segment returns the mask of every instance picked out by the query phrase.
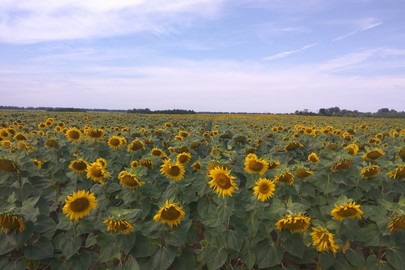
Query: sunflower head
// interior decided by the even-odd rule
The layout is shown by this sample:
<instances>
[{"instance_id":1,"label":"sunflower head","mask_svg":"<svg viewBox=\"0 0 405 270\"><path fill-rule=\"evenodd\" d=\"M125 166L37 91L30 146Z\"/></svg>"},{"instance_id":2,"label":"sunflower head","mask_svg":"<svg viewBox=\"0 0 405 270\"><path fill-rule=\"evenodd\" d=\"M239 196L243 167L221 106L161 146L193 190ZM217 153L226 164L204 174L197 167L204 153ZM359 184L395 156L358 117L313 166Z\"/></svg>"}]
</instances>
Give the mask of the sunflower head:
<instances>
[{"instance_id":1,"label":"sunflower head","mask_svg":"<svg viewBox=\"0 0 405 270\"><path fill-rule=\"evenodd\" d=\"M315 228L313 226L311 234L312 240L312 244L317 247L318 252L322 252L329 251L336 253L339 249L339 248L335 243L334 238L332 233L331 233L326 229L321 226L319 226Z\"/></svg>"},{"instance_id":2,"label":"sunflower head","mask_svg":"<svg viewBox=\"0 0 405 270\"><path fill-rule=\"evenodd\" d=\"M320 160L320 159L315 152L312 152L309 156L308 154L308 159L311 163L315 164L319 162Z\"/></svg>"},{"instance_id":3,"label":"sunflower head","mask_svg":"<svg viewBox=\"0 0 405 270\"><path fill-rule=\"evenodd\" d=\"M105 184L104 179L110 177L110 174L103 168L101 164L97 162L94 162L88 166L87 167L86 171L87 173L87 178L88 178L96 182L98 182L102 184Z\"/></svg>"},{"instance_id":4,"label":"sunflower head","mask_svg":"<svg viewBox=\"0 0 405 270\"><path fill-rule=\"evenodd\" d=\"M201 169L201 165L200 161L198 161L194 162L191 166L191 168L195 171L199 172Z\"/></svg>"},{"instance_id":5,"label":"sunflower head","mask_svg":"<svg viewBox=\"0 0 405 270\"><path fill-rule=\"evenodd\" d=\"M106 169L108 165L108 161L105 159L101 157L95 160L97 161L94 161L98 163L105 169Z\"/></svg>"},{"instance_id":6,"label":"sunflower head","mask_svg":"<svg viewBox=\"0 0 405 270\"><path fill-rule=\"evenodd\" d=\"M0 158L0 170L2 170L8 172L19 172L19 169L16 163L10 160L6 159Z\"/></svg>"},{"instance_id":7,"label":"sunflower head","mask_svg":"<svg viewBox=\"0 0 405 270\"><path fill-rule=\"evenodd\" d=\"M405 161L405 147L403 147L399 150L398 154L399 156L402 160L403 161Z\"/></svg>"},{"instance_id":8,"label":"sunflower head","mask_svg":"<svg viewBox=\"0 0 405 270\"><path fill-rule=\"evenodd\" d=\"M394 179L401 179L399 178L405 179L405 165L401 165L403 166L398 167L393 171L388 172L387 174L389 178Z\"/></svg>"},{"instance_id":9,"label":"sunflower head","mask_svg":"<svg viewBox=\"0 0 405 270\"><path fill-rule=\"evenodd\" d=\"M176 181L179 181L184 178L185 170L183 164L182 164L178 162L174 163L172 163L170 159L168 159L164 161L162 166L161 167L160 172L167 177Z\"/></svg>"},{"instance_id":10,"label":"sunflower head","mask_svg":"<svg viewBox=\"0 0 405 270\"><path fill-rule=\"evenodd\" d=\"M37 159L33 159L33 162L39 170L40 169L42 168L42 162L41 161Z\"/></svg>"},{"instance_id":11,"label":"sunflower head","mask_svg":"<svg viewBox=\"0 0 405 270\"><path fill-rule=\"evenodd\" d=\"M27 140L28 138L29 137L25 134L18 132L20 133L16 133L14 136L14 140L18 141L23 140Z\"/></svg>"},{"instance_id":12,"label":"sunflower head","mask_svg":"<svg viewBox=\"0 0 405 270\"><path fill-rule=\"evenodd\" d=\"M371 150L367 152L362 156L364 160L370 161L374 161L376 160L385 154L384 151L378 148Z\"/></svg>"},{"instance_id":13,"label":"sunflower head","mask_svg":"<svg viewBox=\"0 0 405 270\"><path fill-rule=\"evenodd\" d=\"M131 160L130 167L133 168L137 168L139 166L139 162L137 160L133 160L132 162Z\"/></svg>"},{"instance_id":14,"label":"sunflower head","mask_svg":"<svg viewBox=\"0 0 405 270\"><path fill-rule=\"evenodd\" d=\"M94 140L99 140L103 138L105 134L105 133L104 129L92 128L88 130L86 131L88 132L86 132L89 137Z\"/></svg>"},{"instance_id":15,"label":"sunflower head","mask_svg":"<svg viewBox=\"0 0 405 270\"><path fill-rule=\"evenodd\" d=\"M271 170L276 168L280 166L280 161L276 160L277 161L269 161L268 164L268 169Z\"/></svg>"},{"instance_id":16,"label":"sunflower head","mask_svg":"<svg viewBox=\"0 0 405 270\"><path fill-rule=\"evenodd\" d=\"M291 142L286 145L285 148L286 151L292 151L302 147L304 146L298 142L294 141L295 142Z\"/></svg>"},{"instance_id":17,"label":"sunflower head","mask_svg":"<svg viewBox=\"0 0 405 270\"><path fill-rule=\"evenodd\" d=\"M280 219L276 222L276 226L279 231L282 230L286 230L292 232L303 232L307 230L310 225L310 217L304 216L300 214L294 216L292 215L287 215Z\"/></svg>"},{"instance_id":18,"label":"sunflower head","mask_svg":"<svg viewBox=\"0 0 405 270\"><path fill-rule=\"evenodd\" d=\"M70 162L69 168L73 171L77 173L82 174L86 173L87 167L89 166L88 162L82 159L77 159L79 160L74 160Z\"/></svg>"},{"instance_id":19,"label":"sunflower head","mask_svg":"<svg viewBox=\"0 0 405 270\"><path fill-rule=\"evenodd\" d=\"M184 165L188 163L191 159L191 154L188 152L181 152L183 153L179 153L176 157L176 161L179 163Z\"/></svg>"},{"instance_id":20,"label":"sunflower head","mask_svg":"<svg viewBox=\"0 0 405 270\"><path fill-rule=\"evenodd\" d=\"M107 225L107 231L110 231L116 233L128 234L132 232L134 230L133 226L128 220L111 218L108 218L104 220L103 223Z\"/></svg>"},{"instance_id":21,"label":"sunflower head","mask_svg":"<svg viewBox=\"0 0 405 270\"><path fill-rule=\"evenodd\" d=\"M405 215L400 215L390 220L387 226L390 231L393 232L397 232L402 230L405 229Z\"/></svg>"},{"instance_id":22,"label":"sunflower head","mask_svg":"<svg viewBox=\"0 0 405 270\"><path fill-rule=\"evenodd\" d=\"M65 204L62 210L65 215L71 219L69 220L75 221L81 219L86 216L90 214L91 210L95 208L97 204L94 194L84 190L80 190L76 192L75 191L72 195L68 195L65 201Z\"/></svg>"},{"instance_id":23,"label":"sunflower head","mask_svg":"<svg viewBox=\"0 0 405 270\"><path fill-rule=\"evenodd\" d=\"M225 168L226 167L219 166L215 167L209 171L209 178L210 176L211 180L209 183L210 187L217 192L218 196L232 196L233 193L238 189L235 181L235 177L231 175L231 174L230 170Z\"/></svg>"},{"instance_id":24,"label":"sunflower head","mask_svg":"<svg viewBox=\"0 0 405 270\"><path fill-rule=\"evenodd\" d=\"M296 176L301 179L304 178L311 176L315 175L314 174L312 171L305 169L307 168L301 167L299 168L295 171Z\"/></svg>"},{"instance_id":25,"label":"sunflower head","mask_svg":"<svg viewBox=\"0 0 405 270\"><path fill-rule=\"evenodd\" d=\"M144 182L139 180L136 176L134 176L136 175L124 170L119 173L118 178L120 181L122 186L125 187L130 188L128 189L134 190L143 185L144 183Z\"/></svg>"},{"instance_id":26,"label":"sunflower head","mask_svg":"<svg viewBox=\"0 0 405 270\"><path fill-rule=\"evenodd\" d=\"M107 144L110 148L114 149L118 149L125 145L126 143L126 139L121 136L113 135L107 140Z\"/></svg>"},{"instance_id":27,"label":"sunflower head","mask_svg":"<svg viewBox=\"0 0 405 270\"><path fill-rule=\"evenodd\" d=\"M336 205L333 210L332 208L331 214L335 219L339 221L343 221L346 217L351 219L356 218L361 218L362 213L364 212L360 209L360 205L352 201L339 205Z\"/></svg>"},{"instance_id":28,"label":"sunflower head","mask_svg":"<svg viewBox=\"0 0 405 270\"><path fill-rule=\"evenodd\" d=\"M355 155L358 153L359 149L359 146L358 148L357 144L352 143L352 144L347 145L345 148L350 155Z\"/></svg>"},{"instance_id":29,"label":"sunflower head","mask_svg":"<svg viewBox=\"0 0 405 270\"><path fill-rule=\"evenodd\" d=\"M335 172L340 170L344 170L349 168L351 167L353 162L352 161L351 159L341 159L334 163L331 168L331 171Z\"/></svg>"},{"instance_id":30,"label":"sunflower head","mask_svg":"<svg viewBox=\"0 0 405 270\"><path fill-rule=\"evenodd\" d=\"M128 146L127 149L128 152L137 151L144 151L145 149L144 143L138 139L133 140Z\"/></svg>"},{"instance_id":31,"label":"sunflower head","mask_svg":"<svg viewBox=\"0 0 405 270\"><path fill-rule=\"evenodd\" d=\"M260 179L256 181L255 186L253 189L253 194L256 196L258 200L264 202L268 199L272 197L276 188L276 186L274 182L266 178L260 178Z\"/></svg>"},{"instance_id":32,"label":"sunflower head","mask_svg":"<svg viewBox=\"0 0 405 270\"><path fill-rule=\"evenodd\" d=\"M183 211L182 207L174 203L170 203L166 200L165 204L162 206L154 216L153 219L155 222L159 222L168 224L170 228L179 225L181 221L184 217L185 216L185 212Z\"/></svg>"},{"instance_id":33,"label":"sunflower head","mask_svg":"<svg viewBox=\"0 0 405 270\"><path fill-rule=\"evenodd\" d=\"M80 141L82 137L82 131L76 128L69 128L66 132L65 136L66 136L68 140L72 142L76 142Z\"/></svg>"},{"instance_id":34,"label":"sunflower head","mask_svg":"<svg viewBox=\"0 0 405 270\"><path fill-rule=\"evenodd\" d=\"M362 177L367 178L365 179L370 179L371 177L379 175L381 171L380 166L376 165L373 165L366 167L362 169L360 173L361 173Z\"/></svg>"},{"instance_id":35,"label":"sunflower head","mask_svg":"<svg viewBox=\"0 0 405 270\"><path fill-rule=\"evenodd\" d=\"M154 156L162 158L166 156L166 155L163 151L162 149L156 147L152 148L152 149L150 153L153 157Z\"/></svg>"},{"instance_id":36,"label":"sunflower head","mask_svg":"<svg viewBox=\"0 0 405 270\"><path fill-rule=\"evenodd\" d=\"M11 231L15 231L16 232L21 233L25 231L25 221L23 216L9 213L4 213L0 214L0 232L7 234Z\"/></svg>"},{"instance_id":37,"label":"sunflower head","mask_svg":"<svg viewBox=\"0 0 405 270\"><path fill-rule=\"evenodd\" d=\"M263 159L258 158L256 155L251 153L246 156L244 164L244 170L248 173L252 174L256 174L263 175L268 169L268 162Z\"/></svg>"},{"instance_id":38,"label":"sunflower head","mask_svg":"<svg viewBox=\"0 0 405 270\"><path fill-rule=\"evenodd\" d=\"M288 183L289 185L293 185L294 183L294 175L292 173L288 172L284 172L284 173L279 174L275 176L274 181L276 183Z\"/></svg>"},{"instance_id":39,"label":"sunflower head","mask_svg":"<svg viewBox=\"0 0 405 270\"><path fill-rule=\"evenodd\" d=\"M58 142L56 141L58 140L52 139L48 139L45 143L46 146L50 148L58 148L59 146Z\"/></svg>"}]
</instances>

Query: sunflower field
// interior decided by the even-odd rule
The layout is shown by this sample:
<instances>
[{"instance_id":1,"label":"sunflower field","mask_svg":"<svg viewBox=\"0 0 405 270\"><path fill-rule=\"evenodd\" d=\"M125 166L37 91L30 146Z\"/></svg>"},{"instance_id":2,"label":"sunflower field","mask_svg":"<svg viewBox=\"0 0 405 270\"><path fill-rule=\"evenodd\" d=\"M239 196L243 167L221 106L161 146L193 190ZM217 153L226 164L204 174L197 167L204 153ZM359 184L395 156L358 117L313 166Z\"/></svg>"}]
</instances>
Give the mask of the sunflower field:
<instances>
[{"instance_id":1,"label":"sunflower field","mask_svg":"<svg viewBox=\"0 0 405 270\"><path fill-rule=\"evenodd\" d=\"M284 115L151 115L114 113L0 111L0 269L214 269L405 269L405 121L400 119L312 117Z\"/></svg>"}]
</instances>

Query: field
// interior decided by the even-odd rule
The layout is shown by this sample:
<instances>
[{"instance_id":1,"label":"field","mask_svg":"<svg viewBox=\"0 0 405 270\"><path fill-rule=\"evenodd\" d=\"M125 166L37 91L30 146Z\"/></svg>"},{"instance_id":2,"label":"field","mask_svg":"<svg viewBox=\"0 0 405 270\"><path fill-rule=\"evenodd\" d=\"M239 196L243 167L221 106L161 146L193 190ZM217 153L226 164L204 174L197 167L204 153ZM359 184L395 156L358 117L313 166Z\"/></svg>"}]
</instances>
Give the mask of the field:
<instances>
[{"instance_id":1,"label":"field","mask_svg":"<svg viewBox=\"0 0 405 270\"><path fill-rule=\"evenodd\" d=\"M0 115L0 269L294 269L405 269L405 120L384 119L274 115L149 115L117 113L71 113L2 111Z\"/></svg>"}]
</instances>

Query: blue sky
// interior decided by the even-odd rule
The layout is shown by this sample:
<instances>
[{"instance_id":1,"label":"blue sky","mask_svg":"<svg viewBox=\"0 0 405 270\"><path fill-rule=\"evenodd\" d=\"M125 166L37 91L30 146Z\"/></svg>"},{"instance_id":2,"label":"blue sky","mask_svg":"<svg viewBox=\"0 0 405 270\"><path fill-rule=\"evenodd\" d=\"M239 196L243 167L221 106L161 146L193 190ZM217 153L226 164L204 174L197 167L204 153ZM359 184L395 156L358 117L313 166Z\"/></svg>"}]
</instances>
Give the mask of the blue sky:
<instances>
[{"instance_id":1,"label":"blue sky","mask_svg":"<svg viewBox=\"0 0 405 270\"><path fill-rule=\"evenodd\" d=\"M125 109L138 108L163 109L192 109L198 111L259 112L285 113L306 109L316 112L319 108L337 106L341 108L363 111L375 111L384 107L405 111L405 0L193 0L149 0L100 1L96 0L41 0L0 0L0 105Z\"/></svg>"}]
</instances>

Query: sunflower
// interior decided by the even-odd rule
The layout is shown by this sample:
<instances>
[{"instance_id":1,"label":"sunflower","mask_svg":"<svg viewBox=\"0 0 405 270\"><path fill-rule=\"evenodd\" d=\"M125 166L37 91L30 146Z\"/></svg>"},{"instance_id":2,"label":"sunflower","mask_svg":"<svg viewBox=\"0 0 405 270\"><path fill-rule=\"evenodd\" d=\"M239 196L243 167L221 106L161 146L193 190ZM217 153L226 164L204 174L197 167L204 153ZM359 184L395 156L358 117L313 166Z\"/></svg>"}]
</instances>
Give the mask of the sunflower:
<instances>
[{"instance_id":1,"label":"sunflower","mask_svg":"<svg viewBox=\"0 0 405 270\"><path fill-rule=\"evenodd\" d=\"M19 172L19 169L15 162L11 161L12 160L4 159L0 158L0 170L6 171L9 172Z\"/></svg>"},{"instance_id":2,"label":"sunflower","mask_svg":"<svg viewBox=\"0 0 405 270\"><path fill-rule=\"evenodd\" d=\"M113 149L118 149L123 146L125 145L123 138L124 140L124 138L120 136L114 135L107 140L107 142L108 146Z\"/></svg>"},{"instance_id":3,"label":"sunflower","mask_svg":"<svg viewBox=\"0 0 405 270\"><path fill-rule=\"evenodd\" d=\"M21 233L25 231L25 221L23 216L14 214L7 213L3 213L1 214L0 215L0 232L5 233L3 234L8 234L8 232L13 230L17 232Z\"/></svg>"},{"instance_id":4,"label":"sunflower","mask_svg":"<svg viewBox=\"0 0 405 270\"><path fill-rule=\"evenodd\" d=\"M170 159L166 159L160 169L161 174L165 175L167 177L176 181L179 181L184 178L185 170L182 163L177 162L173 164Z\"/></svg>"},{"instance_id":5,"label":"sunflower","mask_svg":"<svg viewBox=\"0 0 405 270\"><path fill-rule=\"evenodd\" d=\"M352 144L347 145L345 148L349 154L354 155L356 155L358 153L359 149L359 148L356 144L352 143Z\"/></svg>"},{"instance_id":6,"label":"sunflower","mask_svg":"<svg viewBox=\"0 0 405 270\"><path fill-rule=\"evenodd\" d=\"M14 136L14 140L18 141L23 140L27 140L27 135L26 135L22 133L16 133Z\"/></svg>"},{"instance_id":7,"label":"sunflower","mask_svg":"<svg viewBox=\"0 0 405 270\"><path fill-rule=\"evenodd\" d=\"M86 132L87 134L91 139L98 140L102 139L104 137L105 133L104 129L90 128L92 129L90 129Z\"/></svg>"},{"instance_id":8,"label":"sunflower","mask_svg":"<svg viewBox=\"0 0 405 270\"><path fill-rule=\"evenodd\" d=\"M280 166L280 161L276 160L278 161L269 161L268 164L268 169L271 170L276 168Z\"/></svg>"},{"instance_id":9,"label":"sunflower","mask_svg":"<svg viewBox=\"0 0 405 270\"><path fill-rule=\"evenodd\" d=\"M390 220L387 226L390 231L393 232L397 232L402 230L405 229L405 215L401 215L401 216L396 217Z\"/></svg>"},{"instance_id":10,"label":"sunflower","mask_svg":"<svg viewBox=\"0 0 405 270\"><path fill-rule=\"evenodd\" d=\"M256 181L255 186L253 189L253 193L256 197L257 195L257 199L263 202L272 197L276 188L276 186L274 182L266 178L261 178Z\"/></svg>"},{"instance_id":11,"label":"sunflower","mask_svg":"<svg viewBox=\"0 0 405 270\"><path fill-rule=\"evenodd\" d=\"M312 176L315 174L311 171L310 171L303 167L298 168L295 172L295 173L297 177L302 179L303 178L310 177L308 176Z\"/></svg>"},{"instance_id":12,"label":"sunflower","mask_svg":"<svg viewBox=\"0 0 405 270\"><path fill-rule=\"evenodd\" d=\"M154 162L152 160L146 159L142 159L139 161L139 165L145 167L149 168L153 168L154 166Z\"/></svg>"},{"instance_id":13,"label":"sunflower","mask_svg":"<svg viewBox=\"0 0 405 270\"><path fill-rule=\"evenodd\" d=\"M209 171L209 176L212 180L208 183L212 189L217 192L218 196L231 196L234 191L238 189L236 184L235 181L235 177L230 174L231 172L230 170L225 168L226 167L218 166L210 170Z\"/></svg>"},{"instance_id":14,"label":"sunflower","mask_svg":"<svg viewBox=\"0 0 405 270\"><path fill-rule=\"evenodd\" d=\"M376 149L368 151L367 153L363 154L362 158L365 160L370 161L374 161L378 159L380 157L385 155L384 151L378 148L376 148Z\"/></svg>"},{"instance_id":15,"label":"sunflower","mask_svg":"<svg viewBox=\"0 0 405 270\"><path fill-rule=\"evenodd\" d=\"M69 167L71 170L77 173L81 174L86 173L86 171L89 165L88 162L82 159L77 159L79 160L74 160L70 162Z\"/></svg>"},{"instance_id":16,"label":"sunflower","mask_svg":"<svg viewBox=\"0 0 405 270\"><path fill-rule=\"evenodd\" d=\"M285 172L275 176L274 181L276 183L280 183L280 182L284 183L288 183L289 185L293 185L294 181L294 175L292 173L288 172Z\"/></svg>"},{"instance_id":17,"label":"sunflower","mask_svg":"<svg viewBox=\"0 0 405 270\"><path fill-rule=\"evenodd\" d=\"M119 173L118 178L120 181L122 186L125 187L130 188L128 189L134 190L144 184L144 182L137 179L135 175L125 170Z\"/></svg>"},{"instance_id":18,"label":"sunflower","mask_svg":"<svg viewBox=\"0 0 405 270\"><path fill-rule=\"evenodd\" d=\"M297 149L303 147L303 145L298 142L294 141L295 142L291 142L285 146L285 150L288 151L296 150Z\"/></svg>"},{"instance_id":19,"label":"sunflower","mask_svg":"<svg viewBox=\"0 0 405 270\"><path fill-rule=\"evenodd\" d=\"M316 227L318 228L312 228L311 236L312 238L312 244L317 247L318 252L333 251L331 252L336 253L339 249L339 247L335 244L333 236L335 236L326 229L321 226Z\"/></svg>"},{"instance_id":20,"label":"sunflower","mask_svg":"<svg viewBox=\"0 0 405 270\"><path fill-rule=\"evenodd\" d=\"M130 167L133 168L137 168L139 166L139 162L137 160L133 160L132 162L131 160Z\"/></svg>"},{"instance_id":21,"label":"sunflower","mask_svg":"<svg viewBox=\"0 0 405 270\"><path fill-rule=\"evenodd\" d=\"M339 170L344 170L350 168L352 165L352 160L348 159L341 159L334 163L331 168L332 171L335 172Z\"/></svg>"},{"instance_id":22,"label":"sunflower","mask_svg":"<svg viewBox=\"0 0 405 270\"><path fill-rule=\"evenodd\" d=\"M82 131L76 128L69 128L66 133L65 135L69 141L73 142L77 142L81 140L82 136Z\"/></svg>"},{"instance_id":23,"label":"sunflower","mask_svg":"<svg viewBox=\"0 0 405 270\"><path fill-rule=\"evenodd\" d=\"M108 165L108 164L107 160L101 157L95 160L97 161L94 161L98 163L105 169L106 169Z\"/></svg>"},{"instance_id":24,"label":"sunflower","mask_svg":"<svg viewBox=\"0 0 405 270\"><path fill-rule=\"evenodd\" d=\"M91 165L87 166L86 173L87 171L87 178L91 179L102 184L105 184L104 179L110 177L110 174L103 168L101 164L97 162L93 162Z\"/></svg>"},{"instance_id":25,"label":"sunflower","mask_svg":"<svg viewBox=\"0 0 405 270\"><path fill-rule=\"evenodd\" d=\"M198 171L198 173L201 169L201 165L200 161L198 161L194 162L191 166L191 167L194 171Z\"/></svg>"},{"instance_id":26,"label":"sunflower","mask_svg":"<svg viewBox=\"0 0 405 270\"><path fill-rule=\"evenodd\" d=\"M107 231L111 231L117 233L117 232L127 234L131 233L133 230L134 229L133 226L128 220L111 218L108 218L104 220L103 223L107 225Z\"/></svg>"},{"instance_id":27,"label":"sunflower","mask_svg":"<svg viewBox=\"0 0 405 270\"><path fill-rule=\"evenodd\" d=\"M185 216L185 212L183 211L182 207L174 203L170 203L166 200L165 204L160 208L158 212L154 215L153 220L156 222L160 221L160 222L168 224L170 228L172 228L174 224L175 226L179 225L181 221L184 217Z\"/></svg>"},{"instance_id":28,"label":"sunflower","mask_svg":"<svg viewBox=\"0 0 405 270\"><path fill-rule=\"evenodd\" d=\"M398 152L399 157L404 161L405 161L405 147L402 147Z\"/></svg>"},{"instance_id":29,"label":"sunflower","mask_svg":"<svg viewBox=\"0 0 405 270\"><path fill-rule=\"evenodd\" d=\"M342 221L346 218L352 218L350 219L356 218L360 218L363 213L364 212L360 209L360 205L356 204L356 203L352 201L341 205L336 205L332 211L331 210L331 214L337 221Z\"/></svg>"},{"instance_id":30,"label":"sunflower","mask_svg":"<svg viewBox=\"0 0 405 270\"><path fill-rule=\"evenodd\" d=\"M40 169L42 168L42 162L41 161L37 159L33 159L33 162L39 170Z\"/></svg>"},{"instance_id":31,"label":"sunflower","mask_svg":"<svg viewBox=\"0 0 405 270\"><path fill-rule=\"evenodd\" d=\"M176 157L176 161L179 163L184 165L188 163L191 159L191 154L187 152L181 152L183 153L179 153Z\"/></svg>"},{"instance_id":32,"label":"sunflower","mask_svg":"<svg viewBox=\"0 0 405 270\"><path fill-rule=\"evenodd\" d=\"M152 148L152 149L150 153L153 156L159 157L161 158L166 157L166 155L163 151L162 149L156 147Z\"/></svg>"},{"instance_id":33,"label":"sunflower","mask_svg":"<svg viewBox=\"0 0 405 270\"><path fill-rule=\"evenodd\" d=\"M94 194L84 190L80 190L76 192L75 191L72 195L68 195L65 200L65 204L62 210L65 215L71 219L69 220L75 221L80 219L90 214L91 210L95 208L97 204Z\"/></svg>"},{"instance_id":34,"label":"sunflower","mask_svg":"<svg viewBox=\"0 0 405 270\"><path fill-rule=\"evenodd\" d=\"M257 174L262 175L267 172L268 166L268 162L263 159L258 158L255 154L248 154L245 159L244 166L244 170L248 173L253 174Z\"/></svg>"},{"instance_id":35,"label":"sunflower","mask_svg":"<svg viewBox=\"0 0 405 270\"><path fill-rule=\"evenodd\" d=\"M50 148L58 148L59 146L58 142L56 141L58 140L52 139L48 139L45 143L46 146Z\"/></svg>"},{"instance_id":36,"label":"sunflower","mask_svg":"<svg viewBox=\"0 0 405 270\"><path fill-rule=\"evenodd\" d=\"M13 142L9 140L0 140L0 146L8 147L12 147L13 146Z\"/></svg>"},{"instance_id":37,"label":"sunflower","mask_svg":"<svg viewBox=\"0 0 405 270\"><path fill-rule=\"evenodd\" d=\"M405 165L401 165L403 166L398 167L393 171L388 172L387 174L389 178L394 179L401 179L399 178L405 179Z\"/></svg>"},{"instance_id":38,"label":"sunflower","mask_svg":"<svg viewBox=\"0 0 405 270\"><path fill-rule=\"evenodd\" d=\"M373 165L366 167L361 170L361 172L360 172L363 177L367 179L371 178L371 177L379 175L381 171L380 168L380 166L376 165Z\"/></svg>"},{"instance_id":39,"label":"sunflower","mask_svg":"<svg viewBox=\"0 0 405 270\"><path fill-rule=\"evenodd\" d=\"M315 164L319 162L320 160L320 159L317 155L316 153L312 152L312 153L308 155L308 159L311 163Z\"/></svg>"},{"instance_id":40,"label":"sunflower","mask_svg":"<svg viewBox=\"0 0 405 270\"><path fill-rule=\"evenodd\" d=\"M10 137L8 136L12 136L11 135L9 131L8 128L1 128L0 131L0 137L4 139Z\"/></svg>"},{"instance_id":41,"label":"sunflower","mask_svg":"<svg viewBox=\"0 0 405 270\"><path fill-rule=\"evenodd\" d=\"M128 146L127 149L128 152L135 151L139 151L137 150L144 151L145 149L145 147L143 142L138 139L133 140Z\"/></svg>"},{"instance_id":42,"label":"sunflower","mask_svg":"<svg viewBox=\"0 0 405 270\"><path fill-rule=\"evenodd\" d=\"M307 230L310 225L310 222L311 218L300 214L299 214L295 216L289 215L285 216L277 221L276 224L277 230L286 230L292 232L303 232Z\"/></svg>"}]
</instances>

